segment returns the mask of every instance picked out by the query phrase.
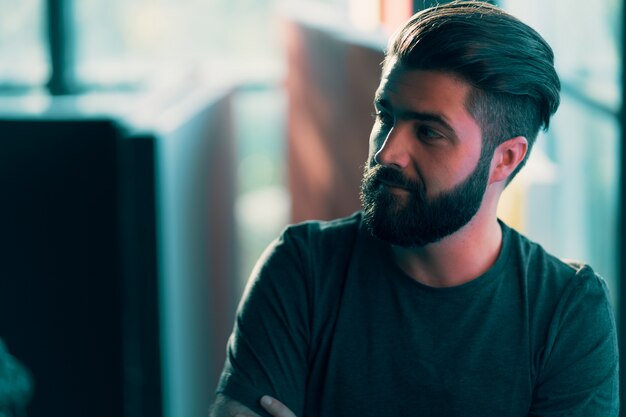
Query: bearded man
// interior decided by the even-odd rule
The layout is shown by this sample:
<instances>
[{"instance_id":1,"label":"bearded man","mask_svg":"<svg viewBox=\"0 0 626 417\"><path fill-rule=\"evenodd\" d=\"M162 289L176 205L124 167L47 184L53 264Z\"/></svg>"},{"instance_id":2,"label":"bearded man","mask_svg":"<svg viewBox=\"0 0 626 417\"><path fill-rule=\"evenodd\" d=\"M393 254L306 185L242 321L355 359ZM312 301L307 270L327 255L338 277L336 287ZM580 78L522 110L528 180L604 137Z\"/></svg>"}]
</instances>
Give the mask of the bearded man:
<instances>
[{"instance_id":1,"label":"bearded man","mask_svg":"<svg viewBox=\"0 0 626 417\"><path fill-rule=\"evenodd\" d=\"M563 262L500 221L495 213L501 193L524 164L540 129L546 129L559 103L560 82L554 69L552 49L533 29L492 5L465 0L427 9L413 16L391 40L374 100L375 118L361 192L363 210L348 218L325 222L314 221L289 227L266 251L253 273L239 308L212 416L389 416L410 415L439 417L618 416L618 358L615 324L605 282L587 265Z\"/></svg>"}]
</instances>

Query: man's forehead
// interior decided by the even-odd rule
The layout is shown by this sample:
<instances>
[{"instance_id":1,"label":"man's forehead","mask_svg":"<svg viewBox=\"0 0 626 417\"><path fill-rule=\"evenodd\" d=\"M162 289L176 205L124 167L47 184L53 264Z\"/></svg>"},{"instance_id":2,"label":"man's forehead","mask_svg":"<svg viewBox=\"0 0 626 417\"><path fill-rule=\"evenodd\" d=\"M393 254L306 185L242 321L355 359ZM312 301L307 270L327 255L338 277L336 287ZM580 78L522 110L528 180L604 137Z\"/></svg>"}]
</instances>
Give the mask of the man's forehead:
<instances>
[{"instance_id":1,"label":"man's forehead","mask_svg":"<svg viewBox=\"0 0 626 417\"><path fill-rule=\"evenodd\" d=\"M397 57L393 56L385 59L382 68L381 77L379 85L379 90L382 85L386 83L392 71L397 71L398 67L403 67Z\"/></svg>"},{"instance_id":2,"label":"man's forehead","mask_svg":"<svg viewBox=\"0 0 626 417\"><path fill-rule=\"evenodd\" d=\"M394 58L384 65L379 85L375 93L374 100L375 102L387 99L390 93L403 91L403 89L415 84L415 82L420 76L426 77L430 80L436 79L439 80L446 79L445 85L449 88L453 88L458 91L462 91L465 98L474 87L469 83L457 74L446 70L412 68L407 66L395 58ZM411 91L404 91L406 93Z\"/></svg>"},{"instance_id":3,"label":"man's forehead","mask_svg":"<svg viewBox=\"0 0 626 417\"><path fill-rule=\"evenodd\" d=\"M376 102L383 100L386 94L389 87L389 84L394 82L398 78L399 72L401 69L399 64L396 59L396 61L387 63L384 65L379 84L375 94L374 98ZM404 71L404 69L401 70Z\"/></svg>"}]
</instances>

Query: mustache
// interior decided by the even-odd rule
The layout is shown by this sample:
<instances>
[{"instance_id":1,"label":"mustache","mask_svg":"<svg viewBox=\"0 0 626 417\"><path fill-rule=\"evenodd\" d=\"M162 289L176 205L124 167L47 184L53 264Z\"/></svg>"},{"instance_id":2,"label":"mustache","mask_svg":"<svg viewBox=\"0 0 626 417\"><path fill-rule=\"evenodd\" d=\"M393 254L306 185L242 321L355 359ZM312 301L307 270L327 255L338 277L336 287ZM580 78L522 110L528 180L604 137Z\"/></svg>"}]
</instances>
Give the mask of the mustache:
<instances>
[{"instance_id":1,"label":"mustache","mask_svg":"<svg viewBox=\"0 0 626 417\"><path fill-rule=\"evenodd\" d=\"M377 165L368 170L366 176L366 180L371 183L372 182L383 183L385 184L402 188L412 191L421 192L422 190L422 184L407 178L398 170L385 166Z\"/></svg>"}]
</instances>

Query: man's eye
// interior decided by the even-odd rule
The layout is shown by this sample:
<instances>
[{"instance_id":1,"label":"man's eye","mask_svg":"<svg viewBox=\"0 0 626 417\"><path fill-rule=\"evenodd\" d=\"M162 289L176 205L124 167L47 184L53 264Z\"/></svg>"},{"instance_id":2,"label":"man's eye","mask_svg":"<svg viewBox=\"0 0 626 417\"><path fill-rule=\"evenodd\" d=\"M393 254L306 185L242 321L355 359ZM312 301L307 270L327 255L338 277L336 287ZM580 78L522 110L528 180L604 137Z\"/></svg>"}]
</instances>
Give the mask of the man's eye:
<instances>
[{"instance_id":1,"label":"man's eye","mask_svg":"<svg viewBox=\"0 0 626 417\"><path fill-rule=\"evenodd\" d=\"M376 121L380 123L381 125L386 126L393 125L394 120L392 116L388 113L380 111L375 111L377 112L373 113L373 117L375 117Z\"/></svg>"},{"instance_id":2,"label":"man's eye","mask_svg":"<svg viewBox=\"0 0 626 417\"><path fill-rule=\"evenodd\" d=\"M419 126L417 130L418 136L420 139L431 140L443 138L443 135L436 130L433 129L428 126L422 125L420 126Z\"/></svg>"}]
</instances>

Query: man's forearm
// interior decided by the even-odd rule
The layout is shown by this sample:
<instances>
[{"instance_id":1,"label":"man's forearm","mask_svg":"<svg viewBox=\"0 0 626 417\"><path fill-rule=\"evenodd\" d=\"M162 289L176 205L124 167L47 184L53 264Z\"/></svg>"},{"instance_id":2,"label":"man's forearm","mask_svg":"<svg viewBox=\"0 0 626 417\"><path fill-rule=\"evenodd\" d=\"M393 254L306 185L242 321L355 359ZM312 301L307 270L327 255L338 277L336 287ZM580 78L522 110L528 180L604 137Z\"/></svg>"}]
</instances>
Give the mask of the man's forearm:
<instances>
[{"instance_id":1,"label":"man's forearm","mask_svg":"<svg viewBox=\"0 0 626 417\"><path fill-rule=\"evenodd\" d=\"M209 417L260 417L259 415L240 403L221 394L218 394L215 402L209 410ZM272 397L264 396L260 402L264 409L274 417L296 417L290 409L281 402Z\"/></svg>"},{"instance_id":2,"label":"man's forearm","mask_svg":"<svg viewBox=\"0 0 626 417\"><path fill-rule=\"evenodd\" d=\"M261 417L244 405L222 394L218 394L215 403L209 408L209 417L237 417L241 416L252 417Z\"/></svg>"}]
</instances>

